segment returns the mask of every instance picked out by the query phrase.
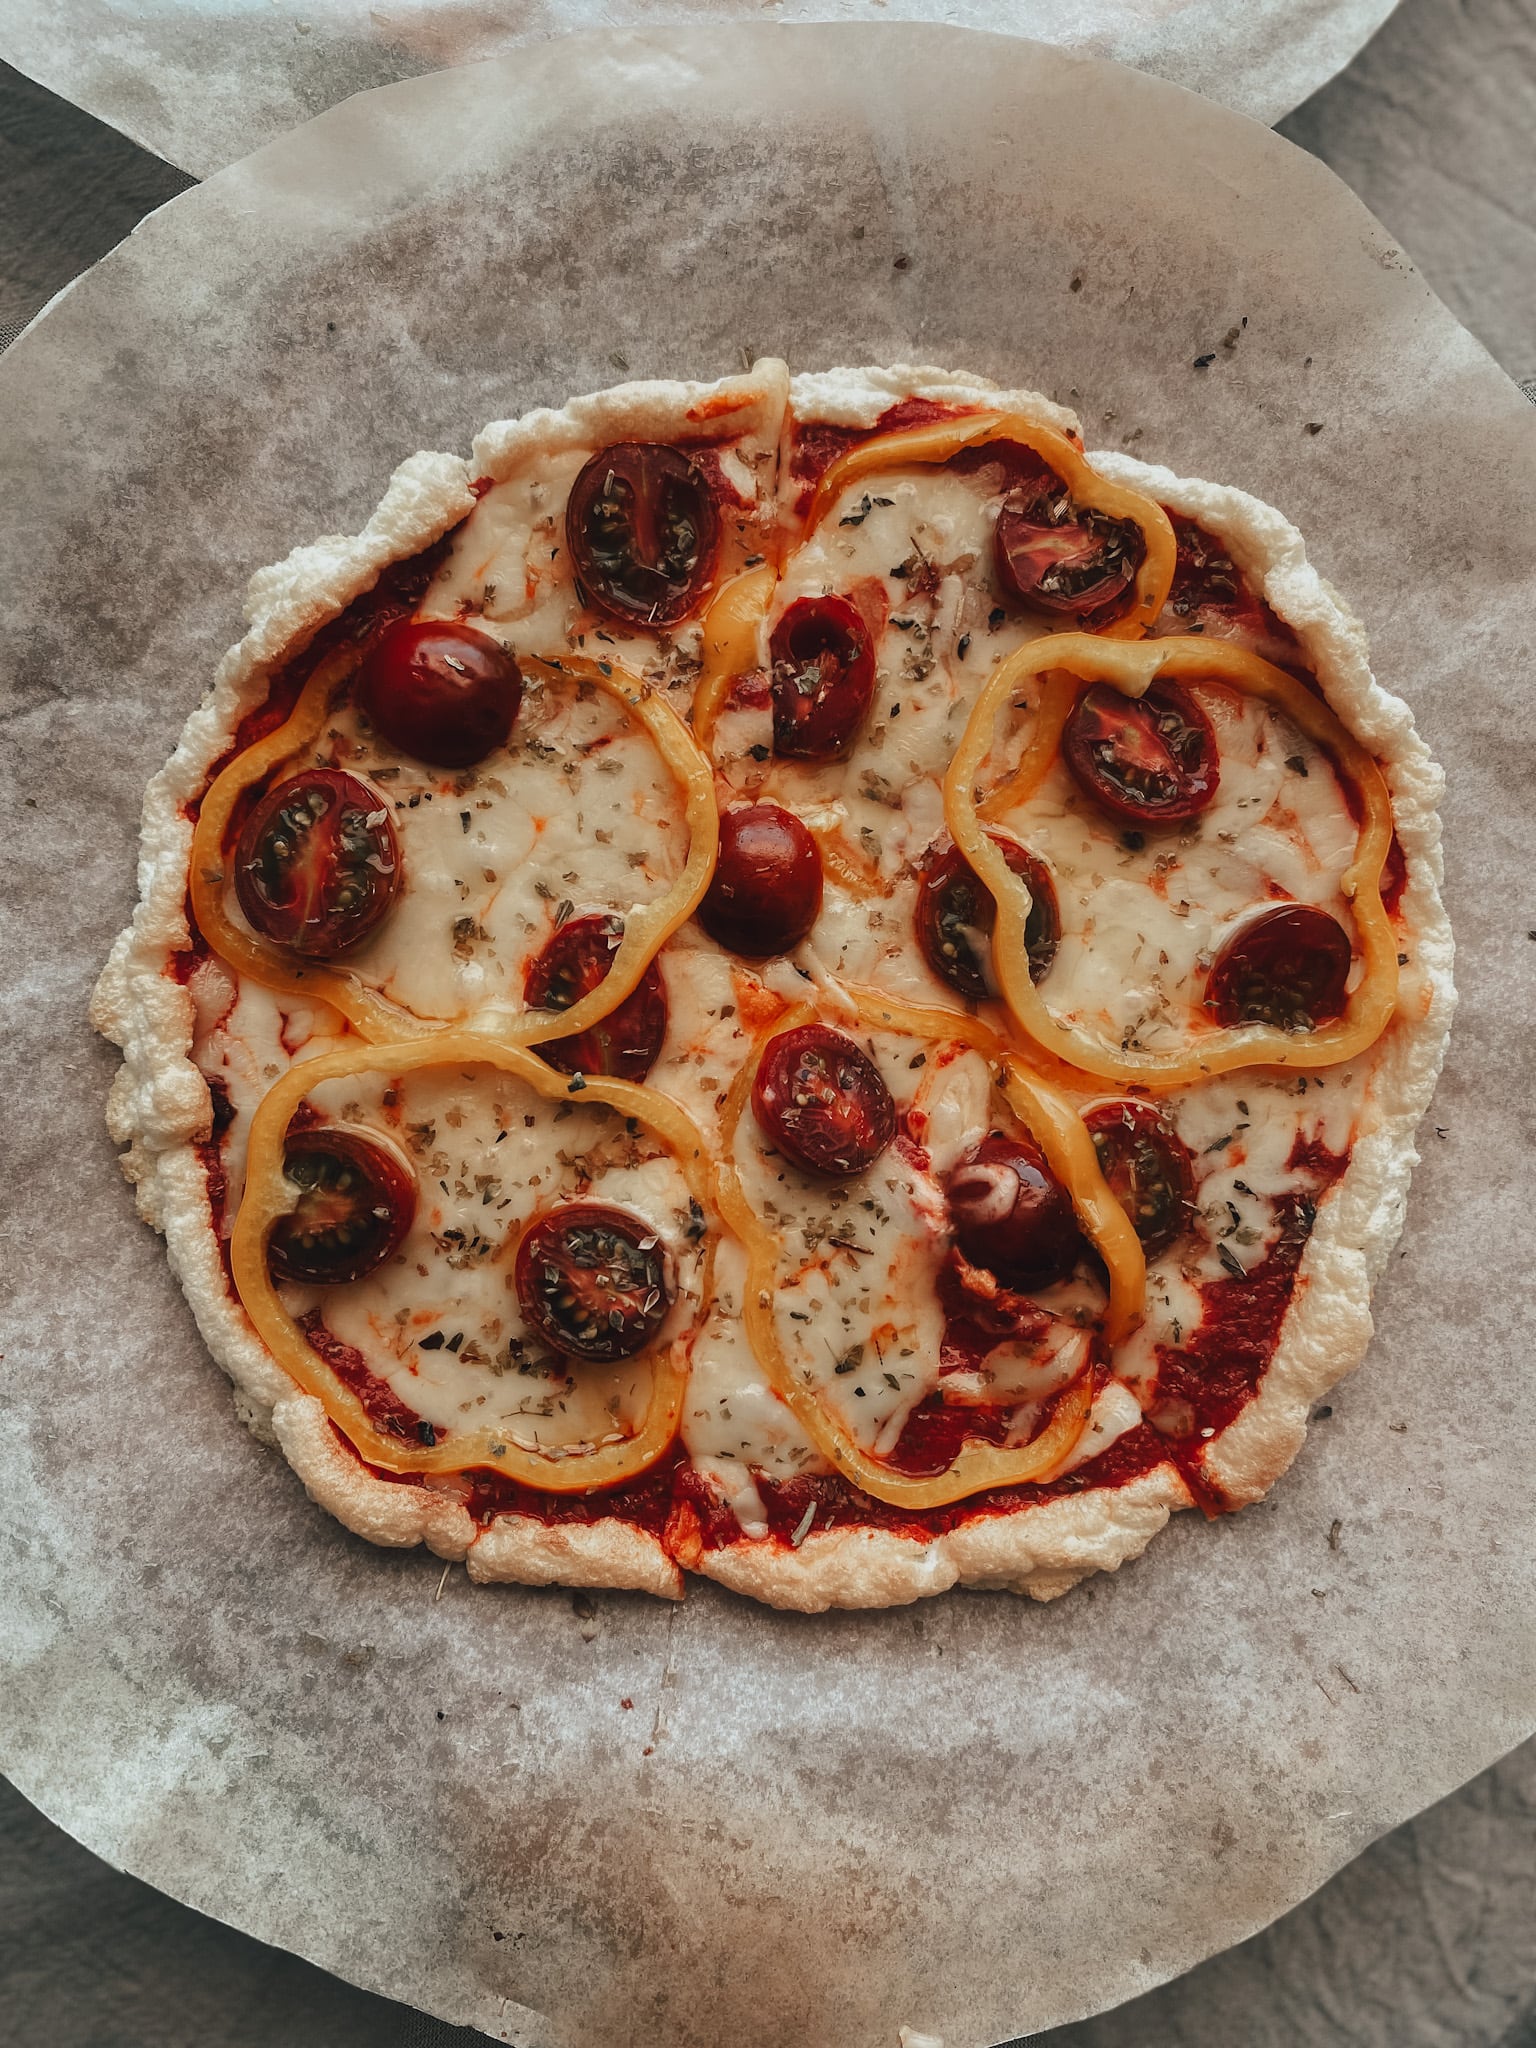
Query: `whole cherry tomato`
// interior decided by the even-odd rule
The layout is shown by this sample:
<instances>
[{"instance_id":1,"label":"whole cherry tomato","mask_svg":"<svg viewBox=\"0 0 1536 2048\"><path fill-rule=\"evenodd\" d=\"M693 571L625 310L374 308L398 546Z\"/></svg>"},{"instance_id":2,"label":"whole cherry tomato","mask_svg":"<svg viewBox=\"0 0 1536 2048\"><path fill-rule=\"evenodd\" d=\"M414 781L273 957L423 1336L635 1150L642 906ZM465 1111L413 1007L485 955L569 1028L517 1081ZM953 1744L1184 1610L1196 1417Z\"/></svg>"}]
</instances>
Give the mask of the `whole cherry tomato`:
<instances>
[{"instance_id":1,"label":"whole cherry tomato","mask_svg":"<svg viewBox=\"0 0 1536 2048\"><path fill-rule=\"evenodd\" d=\"M800 818L774 804L764 803L728 811L721 817L719 848L714 875L697 913L700 924L718 944L744 957L756 959L789 952L809 934L820 912L823 889L822 865L815 840Z\"/></svg>"},{"instance_id":2,"label":"whole cherry tomato","mask_svg":"<svg viewBox=\"0 0 1536 2048\"><path fill-rule=\"evenodd\" d=\"M990 1269L1006 1287L1027 1291L1041 1290L1068 1276L1085 1248L1069 1195L1051 1171L1041 1150L1027 1134L993 1131L949 1172L945 1189L951 1223L959 1248L973 1264Z\"/></svg>"},{"instance_id":3,"label":"whole cherry tomato","mask_svg":"<svg viewBox=\"0 0 1536 2048\"><path fill-rule=\"evenodd\" d=\"M363 660L358 686L359 703L381 735L401 752L433 765L459 769L476 764L506 744L521 703L522 676L514 657L496 641L465 625L450 621L403 619L384 629Z\"/></svg>"}]
</instances>

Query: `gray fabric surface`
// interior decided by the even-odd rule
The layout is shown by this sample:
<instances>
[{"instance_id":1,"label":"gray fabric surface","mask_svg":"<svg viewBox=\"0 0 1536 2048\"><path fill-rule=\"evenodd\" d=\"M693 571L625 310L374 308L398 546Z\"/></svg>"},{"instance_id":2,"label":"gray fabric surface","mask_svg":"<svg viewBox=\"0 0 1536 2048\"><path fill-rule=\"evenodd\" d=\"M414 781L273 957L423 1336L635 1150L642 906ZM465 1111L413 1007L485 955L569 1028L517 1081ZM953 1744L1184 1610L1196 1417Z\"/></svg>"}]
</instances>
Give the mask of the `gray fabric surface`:
<instances>
[{"instance_id":1,"label":"gray fabric surface","mask_svg":"<svg viewBox=\"0 0 1536 2048\"><path fill-rule=\"evenodd\" d=\"M1530 1744L1380 1843L1274 1927L1130 2005L1048 2036L1053 2048L1357 2048L1536 2048L1536 1744ZM10 2048L419 2048L452 2048L484 2038L397 2007L192 1912L98 1861L0 1783L0 2040ZM1397 235L1437 290L1516 378L1536 378L1536 0L1407 0L1356 63L1284 123L1282 131L1335 167ZM0 65L0 347L58 290L189 179Z\"/></svg>"}]
</instances>

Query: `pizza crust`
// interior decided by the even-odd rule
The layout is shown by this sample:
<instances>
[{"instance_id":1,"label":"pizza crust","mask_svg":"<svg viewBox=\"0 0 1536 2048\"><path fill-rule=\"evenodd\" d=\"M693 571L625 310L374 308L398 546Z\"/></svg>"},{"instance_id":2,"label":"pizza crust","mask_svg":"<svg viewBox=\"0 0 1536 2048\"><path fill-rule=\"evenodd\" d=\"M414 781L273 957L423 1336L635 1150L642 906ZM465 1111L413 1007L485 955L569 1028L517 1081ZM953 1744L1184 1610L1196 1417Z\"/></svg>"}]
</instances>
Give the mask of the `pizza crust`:
<instances>
[{"instance_id":1,"label":"pizza crust","mask_svg":"<svg viewBox=\"0 0 1536 2048\"><path fill-rule=\"evenodd\" d=\"M292 1390L277 1400L270 1414L277 1442L312 1499L354 1533L381 1547L405 1548L421 1544L447 1561L466 1562L469 1577L479 1583L509 1583L634 1590L673 1600L683 1597L683 1573L651 1534L621 1522L545 1524L524 1516L502 1515L481 1529L450 1490L392 1483L372 1475L339 1441L319 1400Z\"/></svg>"},{"instance_id":2,"label":"pizza crust","mask_svg":"<svg viewBox=\"0 0 1536 2048\"><path fill-rule=\"evenodd\" d=\"M1176 1509L1192 1505L1187 1489L1173 1467L1161 1467L1123 1486L1059 1498L1016 1516L984 1515L928 1542L879 1529L845 1528L810 1534L794 1549L769 1541L740 1543L704 1552L691 1568L723 1585L776 1607L806 1612L905 1605L959 1586L1027 1595L1040 1602L1055 1599L1092 1572L1113 1570L1141 1553Z\"/></svg>"},{"instance_id":3,"label":"pizza crust","mask_svg":"<svg viewBox=\"0 0 1536 2048\"><path fill-rule=\"evenodd\" d=\"M170 956L189 941L184 902L192 830L182 807L200 791L246 712L264 700L271 674L395 562L426 549L475 507L472 478L500 478L543 453L623 437L688 438L688 419L718 436L722 408L752 438L775 442L792 392L797 418L868 428L904 397L1019 411L1075 435L1075 416L1035 394L1002 392L982 379L935 369L834 370L790 380L783 364L767 362L722 385L632 384L484 429L468 463L449 455L420 454L403 463L361 534L325 537L252 577L245 606L250 630L218 667L213 688L145 797L136 917L115 945L92 1002L92 1022L125 1053L107 1115L143 1218L165 1234L171 1262L210 1350L236 1385L236 1407L254 1433L278 1442L314 1499L366 1540L465 1560L476 1580L630 1588L680 1598L684 1576L657 1538L623 1521L553 1525L505 1514L480 1532L453 1492L378 1480L339 1443L318 1401L297 1392L266 1351L228 1286L196 1142L209 1134L209 1090L192 1059L193 999L166 971ZM1402 910L1412 938L1400 1013L1374 1057L1366 1110L1344 1175L1320 1206L1281 1336L1257 1396L1205 1454L1205 1474L1234 1504L1258 1499L1290 1463L1304 1438L1309 1407L1361 1360L1371 1335L1369 1291L1401 1229L1417 1125L1434 1091L1454 1005L1451 931L1442 904L1438 801L1443 781L1404 704L1372 679L1363 631L1308 561L1301 536L1279 512L1237 489L1197 482L1110 452L1089 458L1107 477L1139 488L1219 534L1278 614L1301 634L1334 709L1377 754L1389 779L1408 876ZM928 1542L869 1528L811 1532L797 1548L749 1538L688 1560L699 1574L772 1605L803 1610L907 1604L957 1584L1054 1598L1086 1575L1133 1559L1191 1494L1171 1464L1118 1488L1090 1489L1008 1516L982 1516Z\"/></svg>"}]
</instances>

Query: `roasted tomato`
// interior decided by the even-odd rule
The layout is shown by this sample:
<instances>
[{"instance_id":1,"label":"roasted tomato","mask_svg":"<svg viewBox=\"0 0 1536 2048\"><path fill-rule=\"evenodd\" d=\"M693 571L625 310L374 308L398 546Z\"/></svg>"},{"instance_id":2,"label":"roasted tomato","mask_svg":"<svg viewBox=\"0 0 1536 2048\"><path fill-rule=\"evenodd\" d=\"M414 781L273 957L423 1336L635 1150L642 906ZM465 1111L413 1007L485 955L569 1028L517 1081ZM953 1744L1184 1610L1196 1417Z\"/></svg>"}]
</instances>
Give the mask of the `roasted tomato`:
<instances>
[{"instance_id":1,"label":"roasted tomato","mask_svg":"<svg viewBox=\"0 0 1536 2048\"><path fill-rule=\"evenodd\" d=\"M512 655L495 641L468 626L448 621L405 619L390 626L377 638L362 664L358 685L358 702L381 735L401 752L433 765L460 769L477 763L507 743L522 697L522 675Z\"/></svg>"},{"instance_id":2,"label":"roasted tomato","mask_svg":"<svg viewBox=\"0 0 1536 2048\"><path fill-rule=\"evenodd\" d=\"M329 959L359 945L377 928L395 900L401 880L400 853L385 798L360 779L340 770L312 769L287 779L267 792L252 810L239 837L234 872L236 895L246 919L258 933L306 958Z\"/></svg>"},{"instance_id":3,"label":"roasted tomato","mask_svg":"<svg viewBox=\"0 0 1536 2048\"><path fill-rule=\"evenodd\" d=\"M744 957L756 959L789 952L807 936L820 912L823 889L822 863L814 838L798 817L774 804L764 803L725 812L720 821L719 851L714 875L697 913L700 924L718 944Z\"/></svg>"},{"instance_id":4,"label":"roasted tomato","mask_svg":"<svg viewBox=\"0 0 1536 2048\"><path fill-rule=\"evenodd\" d=\"M719 544L719 523L714 493L701 469L681 450L664 444L618 443L599 452L584 466L571 489L566 514L567 541L583 591L593 606L625 626L668 627L681 621L696 609L713 579Z\"/></svg>"},{"instance_id":5,"label":"roasted tomato","mask_svg":"<svg viewBox=\"0 0 1536 2048\"><path fill-rule=\"evenodd\" d=\"M1160 625L1162 631L1204 632L1216 637L1240 636L1260 656L1283 666L1296 661L1301 652L1294 632L1279 619L1232 558L1227 543L1177 513L1170 514L1176 537L1176 562L1168 601Z\"/></svg>"},{"instance_id":6,"label":"roasted tomato","mask_svg":"<svg viewBox=\"0 0 1536 2048\"><path fill-rule=\"evenodd\" d=\"M1061 753L1080 786L1109 816L1132 825L1167 826L1187 823L1205 809L1215 796L1219 781L1219 759L1214 729L1200 705L1175 682L1156 681L1140 699L1129 699L1110 684L1096 683L1084 692L1066 724Z\"/></svg>"},{"instance_id":7,"label":"roasted tomato","mask_svg":"<svg viewBox=\"0 0 1536 2048\"><path fill-rule=\"evenodd\" d=\"M353 1130L317 1126L290 1135L285 1143L284 1174L301 1191L294 1210L275 1224L268 1239L268 1261L276 1278L302 1284L335 1284L360 1280L395 1254L411 1226L416 1207L416 1185L407 1163L391 1146Z\"/></svg>"},{"instance_id":8,"label":"roasted tomato","mask_svg":"<svg viewBox=\"0 0 1536 2048\"><path fill-rule=\"evenodd\" d=\"M931 969L963 995L979 1000L999 993L991 968L991 937L996 915L995 899L956 846L931 847L919 867L915 919L918 942ZM1053 883L1043 863L1021 844L1000 834L987 835L1002 853L1010 869L1024 881L1032 897L1025 935L1031 980L1038 984L1052 963L1060 937L1059 911Z\"/></svg>"},{"instance_id":9,"label":"roasted tomato","mask_svg":"<svg viewBox=\"0 0 1536 2048\"><path fill-rule=\"evenodd\" d=\"M752 1089L752 1108L764 1136L793 1165L813 1177L840 1178L864 1172L890 1143L896 1131L896 1108L886 1083L869 1057L847 1036L822 1024L808 1024L771 1038L760 1060Z\"/></svg>"},{"instance_id":10,"label":"roasted tomato","mask_svg":"<svg viewBox=\"0 0 1536 2048\"><path fill-rule=\"evenodd\" d=\"M656 1230L636 1215L596 1202L578 1200L547 1211L530 1222L519 1243L515 1263L515 1287L527 1325L555 1350L598 1364L633 1356L649 1344L667 1316L675 1293L668 1257Z\"/></svg>"},{"instance_id":11,"label":"roasted tomato","mask_svg":"<svg viewBox=\"0 0 1536 2048\"><path fill-rule=\"evenodd\" d=\"M1157 1110L1149 1103L1128 1099L1098 1104L1085 1113L1083 1121L1093 1140L1101 1172L1131 1222L1148 1257L1164 1251L1189 1229L1194 1216L1194 1171L1191 1153Z\"/></svg>"},{"instance_id":12,"label":"roasted tomato","mask_svg":"<svg viewBox=\"0 0 1536 2048\"><path fill-rule=\"evenodd\" d=\"M1229 1026L1260 1022L1291 1032L1307 1031L1336 1020L1344 1011L1352 954L1348 935L1332 916L1311 906L1288 902L1261 913L1232 934L1217 956L1208 976L1204 1004L1217 1023Z\"/></svg>"},{"instance_id":13,"label":"roasted tomato","mask_svg":"<svg viewBox=\"0 0 1536 2048\"><path fill-rule=\"evenodd\" d=\"M951 1224L959 1249L973 1264L989 1269L1006 1287L1026 1291L1044 1289L1069 1275L1085 1248L1069 1195L1051 1171L1041 1150L1028 1135L993 1131L949 1173L945 1190Z\"/></svg>"},{"instance_id":14,"label":"roasted tomato","mask_svg":"<svg viewBox=\"0 0 1536 2048\"><path fill-rule=\"evenodd\" d=\"M774 628L770 640L775 748L780 755L828 761L846 755L873 699L876 675L874 645L862 614L850 600L836 594L793 601Z\"/></svg>"},{"instance_id":15,"label":"roasted tomato","mask_svg":"<svg viewBox=\"0 0 1536 2048\"><path fill-rule=\"evenodd\" d=\"M653 960L632 992L605 1017L582 1032L538 1044L533 1050L561 1072L614 1076L636 1082L644 1081L659 1055L668 1028L668 1005L660 970ZM559 927L525 972L525 999L531 1007L560 1011L571 1008L606 979L623 936L623 922L616 916L598 913L572 918Z\"/></svg>"},{"instance_id":16,"label":"roasted tomato","mask_svg":"<svg viewBox=\"0 0 1536 2048\"><path fill-rule=\"evenodd\" d=\"M1024 483L1010 492L998 515L994 543L996 578L1005 595L1038 611L1096 627L1108 624L1128 609L1134 597L1134 581L1145 555L1145 539L1138 524L1073 504L1064 487L1053 477L1047 488Z\"/></svg>"}]
</instances>

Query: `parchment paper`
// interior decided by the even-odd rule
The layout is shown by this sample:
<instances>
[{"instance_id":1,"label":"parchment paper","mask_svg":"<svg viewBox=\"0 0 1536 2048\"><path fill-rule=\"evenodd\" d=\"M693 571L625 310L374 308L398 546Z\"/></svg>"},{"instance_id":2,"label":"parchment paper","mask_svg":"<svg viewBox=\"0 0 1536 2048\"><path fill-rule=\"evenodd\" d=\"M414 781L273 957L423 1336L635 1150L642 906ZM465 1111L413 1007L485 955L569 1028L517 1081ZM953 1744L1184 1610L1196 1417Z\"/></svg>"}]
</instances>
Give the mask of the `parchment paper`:
<instances>
[{"instance_id":1,"label":"parchment paper","mask_svg":"<svg viewBox=\"0 0 1536 2048\"><path fill-rule=\"evenodd\" d=\"M357 92L442 67L491 58L560 33L610 27L703 29L732 21L932 21L1026 36L1065 48L1108 56L1193 88L1268 123L1277 120L1341 70L1390 13L1397 0L380 0L145 0L131 7L122 0L0 0L0 57L186 170L202 177Z\"/></svg>"},{"instance_id":2,"label":"parchment paper","mask_svg":"<svg viewBox=\"0 0 1536 2048\"><path fill-rule=\"evenodd\" d=\"M372 1987L538 2048L891 2048L901 2022L970 2048L1112 2004L1248 1933L1298 1900L1368 1841L1470 1775L1536 1727L1530 1156L1536 1071L1529 714L1536 415L1331 174L1256 125L1113 65L934 28L742 28L570 42L359 98L156 213L0 360L0 584L9 594L8 1042L0 1092L8 1176L0 1510L9 1539L0 1698L0 1766L86 1843L178 1896ZM114 1058L83 1021L91 978L129 906L138 797L234 632L245 573L313 534L357 528L397 457L419 445L464 446L481 421L634 373L721 374L752 348L805 365L910 358L967 366L1078 402L1096 440L1251 487L1297 517L1450 771L1447 864L1464 1002L1400 1253L1378 1293L1379 1339L1269 1503L1211 1526L1187 1514L1138 1563L1049 1607L956 1594L911 1611L813 1619L776 1615L701 1586L679 1611L630 1597L476 1589L423 1554L381 1554L344 1535L238 1426L150 1233L135 1224L100 1119Z\"/></svg>"}]
</instances>

